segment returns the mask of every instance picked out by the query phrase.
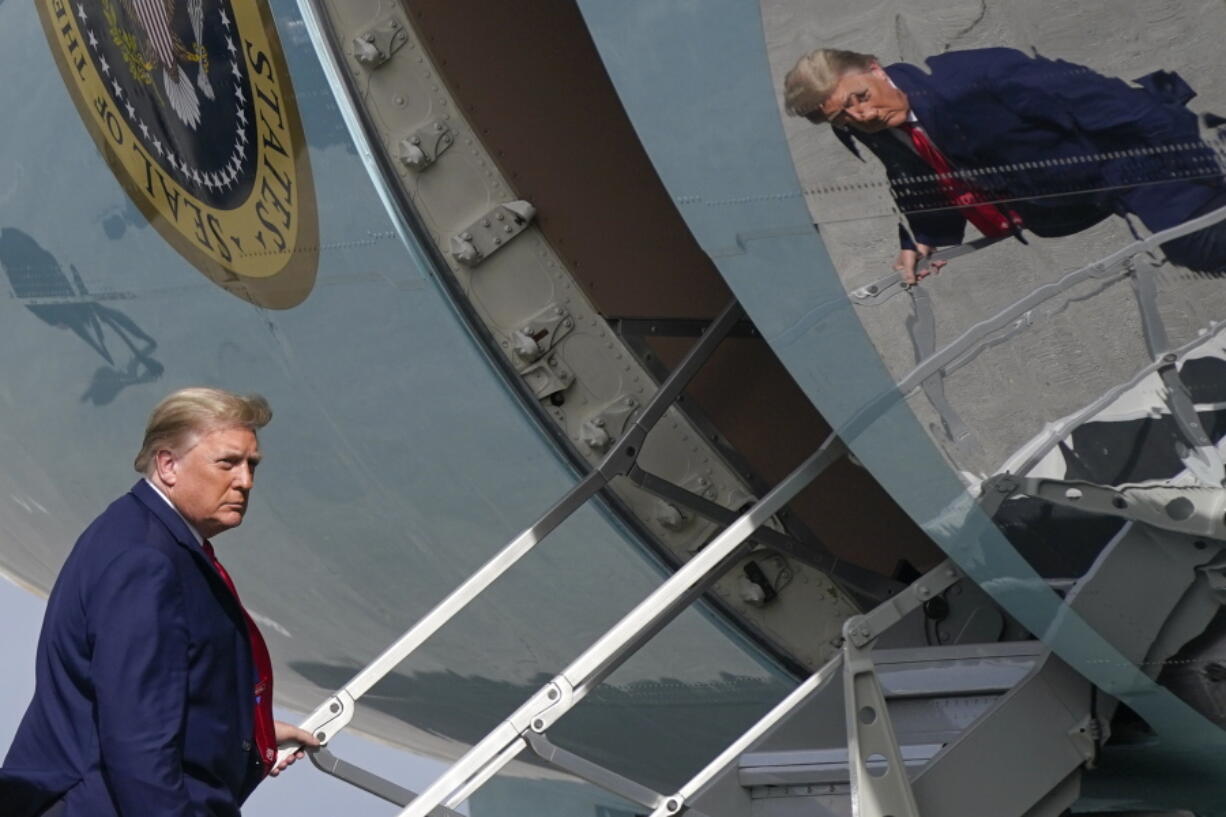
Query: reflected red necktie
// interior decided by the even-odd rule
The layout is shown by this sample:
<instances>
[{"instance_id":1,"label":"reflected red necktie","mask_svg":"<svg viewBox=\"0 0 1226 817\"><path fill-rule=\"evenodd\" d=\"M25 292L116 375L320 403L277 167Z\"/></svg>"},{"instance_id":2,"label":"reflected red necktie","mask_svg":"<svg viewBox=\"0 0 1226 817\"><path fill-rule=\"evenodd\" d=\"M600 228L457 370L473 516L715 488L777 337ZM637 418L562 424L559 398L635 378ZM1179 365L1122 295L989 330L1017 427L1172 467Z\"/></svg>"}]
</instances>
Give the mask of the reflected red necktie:
<instances>
[{"instance_id":1,"label":"reflected red necktie","mask_svg":"<svg viewBox=\"0 0 1226 817\"><path fill-rule=\"evenodd\" d=\"M243 606L231 577L216 557L212 544L205 539L203 547L213 565L242 611L246 622L253 662L258 678L254 691L254 739L266 776L275 764L277 748L272 708L273 688L273 677L270 655L265 642L258 628Z\"/></svg>"},{"instance_id":2,"label":"reflected red necktie","mask_svg":"<svg viewBox=\"0 0 1226 817\"><path fill-rule=\"evenodd\" d=\"M956 176L949 162L921 128L914 123L907 123L898 126L908 134L918 154L937 173L937 181L946 199L960 211L962 215L986 237L997 238L1009 235L1022 226L1022 221L1019 215L1011 209L1000 207L982 200L981 194Z\"/></svg>"}]
</instances>

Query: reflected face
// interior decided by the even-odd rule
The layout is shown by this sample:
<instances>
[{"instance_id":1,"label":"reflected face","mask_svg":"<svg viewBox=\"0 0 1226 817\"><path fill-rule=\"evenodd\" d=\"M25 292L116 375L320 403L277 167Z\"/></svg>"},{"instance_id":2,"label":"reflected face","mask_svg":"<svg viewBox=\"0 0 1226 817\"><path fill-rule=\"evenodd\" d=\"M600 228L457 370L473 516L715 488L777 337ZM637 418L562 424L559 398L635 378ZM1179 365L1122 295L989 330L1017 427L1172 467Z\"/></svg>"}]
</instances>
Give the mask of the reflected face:
<instances>
[{"instance_id":1,"label":"reflected face","mask_svg":"<svg viewBox=\"0 0 1226 817\"><path fill-rule=\"evenodd\" d=\"M840 79L834 89L820 107L822 118L833 126L841 128L851 127L862 132L872 133L905 124L910 108L906 95L892 84L885 72L879 65L875 64L869 71L845 74Z\"/></svg>"},{"instance_id":2,"label":"reflected face","mask_svg":"<svg viewBox=\"0 0 1226 817\"><path fill-rule=\"evenodd\" d=\"M212 430L199 437L191 447L182 452L160 451L157 455L158 474L167 495L183 516L206 538L210 537L241 524L247 508L255 470L261 459L257 436L249 429L242 426Z\"/></svg>"}]
</instances>

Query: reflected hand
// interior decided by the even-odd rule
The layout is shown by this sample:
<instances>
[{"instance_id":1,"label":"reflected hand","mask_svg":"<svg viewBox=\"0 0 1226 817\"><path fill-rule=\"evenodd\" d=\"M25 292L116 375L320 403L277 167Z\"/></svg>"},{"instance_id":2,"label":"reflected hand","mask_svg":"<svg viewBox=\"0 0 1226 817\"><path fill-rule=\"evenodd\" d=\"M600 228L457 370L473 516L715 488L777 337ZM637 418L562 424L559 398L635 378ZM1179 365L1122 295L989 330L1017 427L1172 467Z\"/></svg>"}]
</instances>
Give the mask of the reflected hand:
<instances>
[{"instance_id":1,"label":"reflected hand","mask_svg":"<svg viewBox=\"0 0 1226 817\"><path fill-rule=\"evenodd\" d=\"M289 755L269 772L269 776L275 777L299 759L305 758L305 748L319 748L320 742L312 734L294 725L280 721L274 721L275 735L277 744L279 748L289 744L295 744L301 748L297 751Z\"/></svg>"},{"instance_id":2,"label":"reflected hand","mask_svg":"<svg viewBox=\"0 0 1226 817\"><path fill-rule=\"evenodd\" d=\"M934 248L928 245L916 243L916 249L904 249L899 252L894 265L894 269L900 272L900 276L904 284L913 285L929 275L938 273L948 262L943 260L934 260L925 265L922 269L917 270L918 261L922 258L927 258L932 255Z\"/></svg>"}]
</instances>

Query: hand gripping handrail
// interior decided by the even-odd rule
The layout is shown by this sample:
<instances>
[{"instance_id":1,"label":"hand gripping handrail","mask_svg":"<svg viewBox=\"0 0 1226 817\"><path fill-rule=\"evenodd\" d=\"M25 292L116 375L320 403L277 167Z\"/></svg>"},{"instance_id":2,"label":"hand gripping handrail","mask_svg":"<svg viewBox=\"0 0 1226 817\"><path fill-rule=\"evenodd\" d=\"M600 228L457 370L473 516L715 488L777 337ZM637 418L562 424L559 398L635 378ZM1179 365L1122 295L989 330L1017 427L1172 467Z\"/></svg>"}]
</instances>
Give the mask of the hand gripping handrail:
<instances>
[{"instance_id":1,"label":"hand gripping handrail","mask_svg":"<svg viewBox=\"0 0 1226 817\"><path fill-rule=\"evenodd\" d=\"M1057 280L1041 285L1022 298L970 326L952 340L921 361L894 384L867 401L839 428L844 438L853 439L934 374L940 372L947 374L968 361L976 350L988 343L995 334L1008 328L1017 318L1083 281L1121 278L1128 274L1127 262L1138 254L1158 249L1161 244L1188 235L1226 220L1226 206L1131 243L1103 258L1066 274ZM1202 337L1171 351L1177 354L1204 342L1206 338Z\"/></svg>"},{"instance_id":2,"label":"hand gripping handrail","mask_svg":"<svg viewBox=\"0 0 1226 817\"><path fill-rule=\"evenodd\" d=\"M913 289L918 285L903 282L898 271L894 271L875 280L870 283L854 289L849 293L853 303L859 306L875 306L880 305L899 293ZM1002 241L1004 237L982 237L961 244L939 249L920 259L930 266L934 261L946 261L966 255Z\"/></svg>"},{"instance_id":3,"label":"hand gripping handrail","mask_svg":"<svg viewBox=\"0 0 1226 817\"><path fill-rule=\"evenodd\" d=\"M1226 220L1226 206L1134 242L1095 262L1068 273L1056 281L1039 286L1029 294L991 316L972 325L933 355L927 358L905 375L897 384L898 391L905 394L917 387L926 377L944 368L976 343L992 333L1005 328L1020 315L1085 280L1126 274L1125 264L1131 258L1140 253L1157 249L1159 245L1206 228Z\"/></svg>"}]
</instances>

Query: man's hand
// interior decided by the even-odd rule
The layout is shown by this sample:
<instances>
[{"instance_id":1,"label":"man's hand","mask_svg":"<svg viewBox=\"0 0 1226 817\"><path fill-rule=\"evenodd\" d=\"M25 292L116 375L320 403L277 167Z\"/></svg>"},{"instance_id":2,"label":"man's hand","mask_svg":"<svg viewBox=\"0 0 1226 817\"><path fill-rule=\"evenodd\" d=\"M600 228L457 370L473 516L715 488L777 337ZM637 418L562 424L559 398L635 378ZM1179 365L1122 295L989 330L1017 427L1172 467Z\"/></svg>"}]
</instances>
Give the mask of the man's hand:
<instances>
[{"instance_id":1,"label":"man's hand","mask_svg":"<svg viewBox=\"0 0 1226 817\"><path fill-rule=\"evenodd\" d=\"M937 273L947 262L943 260L934 260L925 265L922 269L917 270L918 260L924 258L929 258L935 249L928 245L917 243L915 249L902 249L895 260L894 269L900 272L900 276L904 284L913 285L928 275Z\"/></svg>"},{"instance_id":2,"label":"man's hand","mask_svg":"<svg viewBox=\"0 0 1226 817\"><path fill-rule=\"evenodd\" d=\"M291 724L279 721L274 721L275 735L278 748L291 743L303 748L291 754L268 773L274 777L298 760L305 757L305 748L316 748L320 746L320 742L310 733Z\"/></svg>"}]
</instances>

